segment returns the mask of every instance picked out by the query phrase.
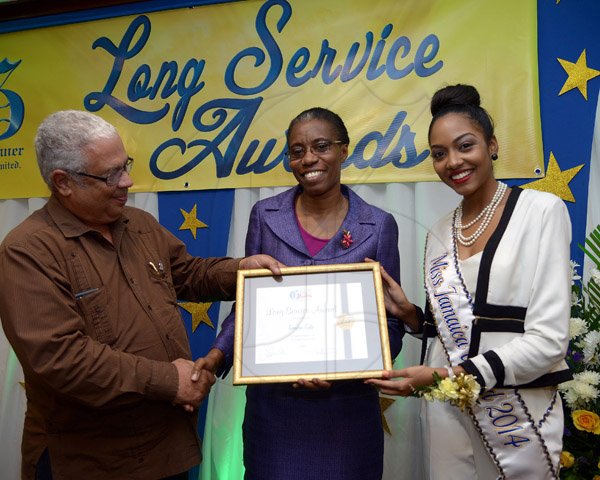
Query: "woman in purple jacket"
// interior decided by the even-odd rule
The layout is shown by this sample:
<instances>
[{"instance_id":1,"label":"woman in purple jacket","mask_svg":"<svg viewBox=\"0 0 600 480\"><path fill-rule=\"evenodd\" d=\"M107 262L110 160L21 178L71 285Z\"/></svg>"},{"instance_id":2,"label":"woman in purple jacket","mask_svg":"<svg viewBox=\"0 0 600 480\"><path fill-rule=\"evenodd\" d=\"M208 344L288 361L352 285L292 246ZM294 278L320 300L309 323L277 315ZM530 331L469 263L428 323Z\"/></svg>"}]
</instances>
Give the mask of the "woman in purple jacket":
<instances>
[{"instance_id":1,"label":"woman in purple jacket","mask_svg":"<svg viewBox=\"0 0 600 480\"><path fill-rule=\"evenodd\" d=\"M394 280L399 281L398 227L391 215L365 202L351 190L340 183L341 166L348 155L349 138L345 125L337 114L322 108L313 108L300 113L289 125L287 136L289 162L299 185L276 196L257 202L251 213L246 241L246 255L266 253L289 266L330 264L363 262L366 257L379 261ZM340 381L332 382L300 379L294 384L268 384L248 386L245 416L243 427L245 480L303 480L316 479L357 480L380 480L383 472L383 433L378 393L374 388L359 381ZM234 332L234 317L233 312L225 321L213 348L204 360L204 368L227 371L232 364ZM388 318L390 345L393 358L400 350L404 328L396 318Z\"/></svg>"}]
</instances>

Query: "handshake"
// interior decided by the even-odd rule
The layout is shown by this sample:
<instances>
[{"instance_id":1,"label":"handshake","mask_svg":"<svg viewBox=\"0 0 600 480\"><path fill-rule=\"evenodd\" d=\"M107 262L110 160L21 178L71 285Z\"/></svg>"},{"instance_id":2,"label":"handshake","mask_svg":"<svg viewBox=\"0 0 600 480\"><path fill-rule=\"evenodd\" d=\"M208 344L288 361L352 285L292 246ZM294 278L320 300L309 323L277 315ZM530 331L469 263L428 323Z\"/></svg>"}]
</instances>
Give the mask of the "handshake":
<instances>
[{"instance_id":1,"label":"handshake","mask_svg":"<svg viewBox=\"0 0 600 480\"><path fill-rule=\"evenodd\" d=\"M205 357L200 358L195 362L181 358L172 362L177 369L179 378L177 395L173 402L174 405L181 405L186 411L191 412L198 408L203 399L207 396L216 380L215 373L224 361L224 354L220 349L212 348ZM276 276L282 275L280 268L285 266L270 256L262 254L258 254L242 258L238 264L238 269L249 269L268 268Z\"/></svg>"},{"instance_id":2,"label":"handshake","mask_svg":"<svg viewBox=\"0 0 600 480\"><path fill-rule=\"evenodd\" d=\"M176 396L173 402L174 405L181 405L186 411L191 412L198 408L201 403L208 394L212 386L216 380L215 373L222 363L224 358L223 353L217 349L213 349L204 357L200 358L195 362L181 358L177 359L172 362L177 369L178 375L178 388Z\"/></svg>"}]
</instances>

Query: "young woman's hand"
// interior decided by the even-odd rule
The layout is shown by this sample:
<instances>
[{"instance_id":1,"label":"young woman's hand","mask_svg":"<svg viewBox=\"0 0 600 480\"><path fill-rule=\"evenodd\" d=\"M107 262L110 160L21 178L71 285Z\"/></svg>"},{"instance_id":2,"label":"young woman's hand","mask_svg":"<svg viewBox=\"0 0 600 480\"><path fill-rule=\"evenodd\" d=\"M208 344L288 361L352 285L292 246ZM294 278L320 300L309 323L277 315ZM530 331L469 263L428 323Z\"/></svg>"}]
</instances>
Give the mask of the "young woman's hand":
<instances>
[{"instance_id":1,"label":"young woman's hand","mask_svg":"<svg viewBox=\"0 0 600 480\"><path fill-rule=\"evenodd\" d=\"M400 319L410 328L412 332L419 332L421 327L416 308L408 299L400 285L388 274L384 268L380 265L385 307L387 312L392 316ZM365 262L375 262L369 258L365 258Z\"/></svg>"},{"instance_id":2,"label":"young woman's hand","mask_svg":"<svg viewBox=\"0 0 600 480\"><path fill-rule=\"evenodd\" d=\"M390 395L405 396L411 396L414 392L416 388L432 384L434 382L433 373L436 372L443 377L447 376L448 374L445 368L434 368L420 365L398 370L384 371L381 379L369 379L364 382L376 386L381 392Z\"/></svg>"}]
</instances>

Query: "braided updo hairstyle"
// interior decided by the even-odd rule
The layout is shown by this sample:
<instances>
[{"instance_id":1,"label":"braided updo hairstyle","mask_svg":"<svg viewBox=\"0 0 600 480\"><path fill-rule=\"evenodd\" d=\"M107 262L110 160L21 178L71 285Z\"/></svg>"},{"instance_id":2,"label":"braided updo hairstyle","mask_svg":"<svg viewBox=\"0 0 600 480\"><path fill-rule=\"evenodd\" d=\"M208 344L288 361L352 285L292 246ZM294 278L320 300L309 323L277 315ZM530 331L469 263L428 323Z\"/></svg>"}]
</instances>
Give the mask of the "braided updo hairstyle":
<instances>
[{"instance_id":1,"label":"braided updo hairstyle","mask_svg":"<svg viewBox=\"0 0 600 480\"><path fill-rule=\"evenodd\" d=\"M478 125L484 134L484 138L488 143L494 135L494 127L493 120L485 109L480 106L480 96L476 88L470 85L458 84L457 85L447 86L437 91L432 98L430 107L432 118L429 128L428 138L430 136L432 127L438 119L449 113L457 113L465 115Z\"/></svg>"}]
</instances>

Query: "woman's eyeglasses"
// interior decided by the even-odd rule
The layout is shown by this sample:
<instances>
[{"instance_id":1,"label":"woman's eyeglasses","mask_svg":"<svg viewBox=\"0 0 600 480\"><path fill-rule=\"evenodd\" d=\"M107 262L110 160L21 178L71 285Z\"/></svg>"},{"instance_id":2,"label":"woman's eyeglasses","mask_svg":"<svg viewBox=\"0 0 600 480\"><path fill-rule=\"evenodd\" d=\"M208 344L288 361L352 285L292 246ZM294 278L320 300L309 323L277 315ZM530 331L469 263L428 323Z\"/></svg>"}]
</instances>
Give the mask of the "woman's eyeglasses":
<instances>
[{"instance_id":1,"label":"woman's eyeglasses","mask_svg":"<svg viewBox=\"0 0 600 480\"><path fill-rule=\"evenodd\" d=\"M330 151L332 144L343 144L343 141L320 140L308 146L308 150L314 155L322 155L326 154ZM284 154L293 161L300 160L306 155L307 149L304 145L294 145Z\"/></svg>"}]
</instances>

